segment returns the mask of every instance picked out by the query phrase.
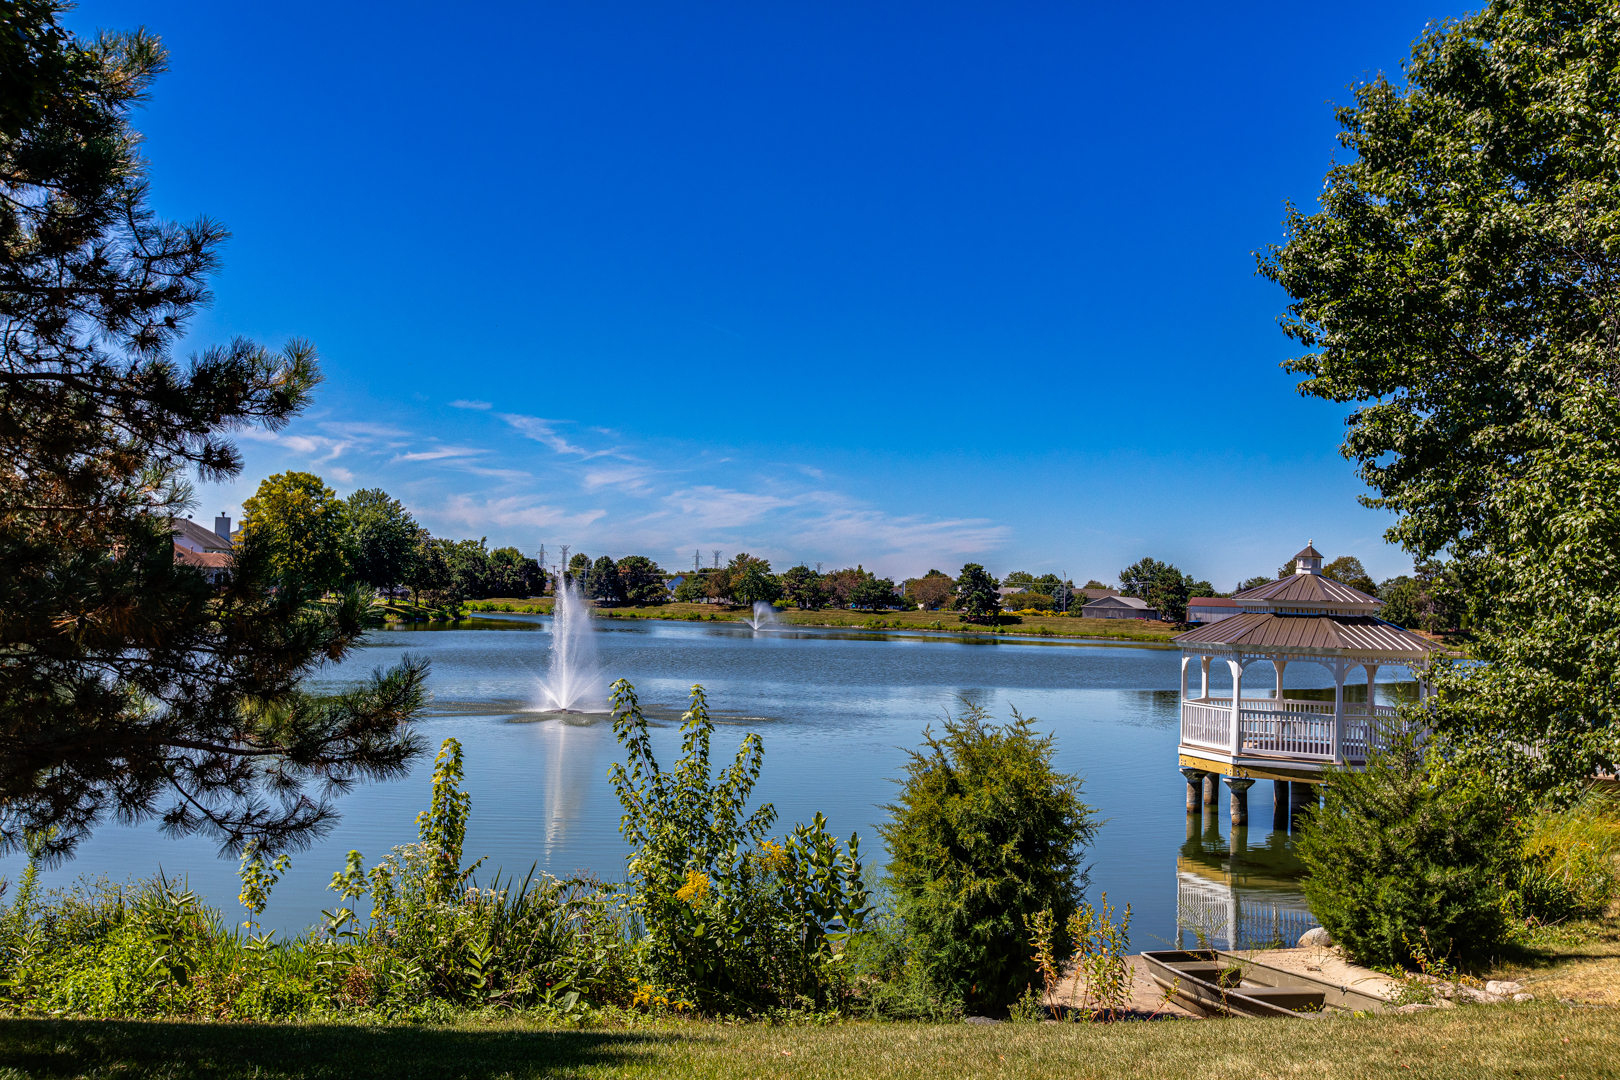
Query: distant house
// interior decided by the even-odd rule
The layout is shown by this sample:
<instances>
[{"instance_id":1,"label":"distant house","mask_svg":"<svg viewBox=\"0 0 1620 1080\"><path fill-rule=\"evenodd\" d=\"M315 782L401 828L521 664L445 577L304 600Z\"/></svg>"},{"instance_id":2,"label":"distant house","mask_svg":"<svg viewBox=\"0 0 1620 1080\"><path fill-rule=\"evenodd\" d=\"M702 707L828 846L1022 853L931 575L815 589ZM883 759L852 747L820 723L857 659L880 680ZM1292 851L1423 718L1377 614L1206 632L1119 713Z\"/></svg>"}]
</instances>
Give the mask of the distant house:
<instances>
[{"instance_id":1,"label":"distant house","mask_svg":"<svg viewBox=\"0 0 1620 1080\"><path fill-rule=\"evenodd\" d=\"M211 531L189 519L171 518L174 548L174 560L176 564L196 567L211 584L221 584L230 571L232 544L230 537L231 519L222 515L216 518L215 531Z\"/></svg>"},{"instance_id":2,"label":"distant house","mask_svg":"<svg viewBox=\"0 0 1620 1080\"><path fill-rule=\"evenodd\" d=\"M228 553L232 550L231 531L231 518L222 515L216 518L215 529L211 531L189 519L171 518L171 527L177 548L200 553Z\"/></svg>"},{"instance_id":3,"label":"distant house","mask_svg":"<svg viewBox=\"0 0 1620 1080\"><path fill-rule=\"evenodd\" d=\"M223 552L204 552L187 549L176 542L174 546L174 561L176 565L186 565L195 567L201 571L205 579L213 584L221 584L229 574L231 563L230 556Z\"/></svg>"},{"instance_id":4,"label":"distant house","mask_svg":"<svg viewBox=\"0 0 1620 1080\"><path fill-rule=\"evenodd\" d=\"M1083 595L1087 602L1098 600L1108 597L1120 596L1119 590L1108 588L1084 588L1073 590L1078 594Z\"/></svg>"},{"instance_id":5,"label":"distant house","mask_svg":"<svg viewBox=\"0 0 1620 1080\"><path fill-rule=\"evenodd\" d=\"M1240 614L1236 600L1230 598L1197 597L1188 599L1187 622L1196 624L1211 623Z\"/></svg>"},{"instance_id":6,"label":"distant house","mask_svg":"<svg viewBox=\"0 0 1620 1080\"><path fill-rule=\"evenodd\" d=\"M1149 607L1145 601L1139 598L1113 595L1103 597L1085 604L1082 609L1082 615L1089 618L1158 620L1158 610Z\"/></svg>"}]
</instances>

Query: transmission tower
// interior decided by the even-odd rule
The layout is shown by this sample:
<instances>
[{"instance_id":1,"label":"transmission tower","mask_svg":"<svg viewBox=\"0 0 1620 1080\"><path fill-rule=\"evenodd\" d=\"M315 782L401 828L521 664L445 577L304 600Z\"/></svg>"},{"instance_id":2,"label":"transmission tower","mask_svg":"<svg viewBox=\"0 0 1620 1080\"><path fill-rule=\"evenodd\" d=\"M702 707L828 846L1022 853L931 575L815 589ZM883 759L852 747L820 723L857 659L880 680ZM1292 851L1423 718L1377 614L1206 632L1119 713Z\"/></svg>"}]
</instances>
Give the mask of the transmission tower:
<instances>
[{"instance_id":1,"label":"transmission tower","mask_svg":"<svg viewBox=\"0 0 1620 1080\"><path fill-rule=\"evenodd\" d=\"M722 552L718 549L713 549L714 568L718 570L719 559Z\"/></svg>"}]
</instances>

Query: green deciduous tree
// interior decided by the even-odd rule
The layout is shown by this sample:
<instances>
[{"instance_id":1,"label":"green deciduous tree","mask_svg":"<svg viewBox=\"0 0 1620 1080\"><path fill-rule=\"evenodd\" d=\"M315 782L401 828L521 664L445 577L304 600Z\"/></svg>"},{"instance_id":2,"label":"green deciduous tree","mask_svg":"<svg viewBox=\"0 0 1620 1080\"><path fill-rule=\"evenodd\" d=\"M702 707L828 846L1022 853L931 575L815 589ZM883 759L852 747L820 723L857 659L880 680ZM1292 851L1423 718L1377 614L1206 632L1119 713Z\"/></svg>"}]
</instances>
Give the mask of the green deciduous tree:
<instances>
[{"instance_id":1,"label":"green deciduous tree","mask_svg":"<svg viewBox=\"0 0 1620 1080\"><path fill-rule=\"evenodd\" d=\"M349 531L345 504L314 474L294 471L271 476L260 483L255 495L244 501L243 533L253 538L268 555L270 571L279 581L319 590L337 588L350 573Z\"/></svg>"},{"instance_id":2,"label":"green deciduous tree","mask_svg":"<svg viewBox=\"0 0 1620 1080\"><path fill-rule=\"evenodd\" d=\"M756 602L774 603L783 595L780 579L773 575L768 561L743 553L736 556L730 564L729 571L732 598L737 604L749 606Z\"/></svg>"},{"instance_id":3,"label":"green deciduous tree","mask_svg":"<svg viewBox=\"0 0 1620 1080\"><path fill-rule=\"evenodd\" d=\"M971 1007L1005 1008L1038 979L1025 919L1050 910L1061 926L1083 896L1082 850L1097 831L1091 808L1080 801L1081 780L1053 769L1054 739L1034 732L1034 720L1016 714L1007 725L995 725L983 709L970 705L961 717L945 717L943 735L924 732L925 750L911 752L898 801L886 807L892 817L880 830L890 851L889 875L909 931L917 937L920 958L937 984L960 995Z\"/></svg>"},{"instance_id":4,"label":"green deciduous tree","mask_svg":"<svg viewBox=\"0 0 1620 1080\"><path fill-rule=\"evenodd\" d=\"M818 610L826 605L829 595L824 585L821 574L803 564L791 568L782 575L783 594L787 600L803 610Z\"/></svg>"},{"instance_id":5,"label":"green deciduous tree","mask_svg":"<svg viewBox=\"0 0 1620 1080\"><path fill-rule=\"evenodd\" d=\"M879 578L871 576L857 584L850 594L850 606L855 609L870 610L879 610L897 607L902 601L891 578Z\"/></svg>"},{"instance_id":6,"label":"green deciduous tree","mask_svg":"<svg viewBox=\"0 0 1620 1080\"><path fill-rule=\"evenodd\" d=\"M625 592L617 565L611 557L605 555L598 558L590 569L587 585L587 594L595 601L602 604L615 604L624 602Z\"/></svg>"},{"instance_id":7,"label":"green deciduous tree","mask_svg":"<svg viewBox=\"0 0 1620 1080\"><path fill-rule=\"evenodd\" d=\"M348 547L355 578L375 588L388 589L405 582L414 553L419 526L401 503L380 489L363 489L352 493L347 502Z\"/></svg>"},{"instance_id":8,"label":"green deciduous tree","mask_svg":"<svg viewBox=\"0 0 1620 1080\"><path fill-rule=\"evenodd\" d=\"M546 579L543 570L535 559L525 556L520 549L511 546L495 549L489 553L490 595L523 598L542 595Z\"/></svg>"},{"instance_id":9,"label":"green deciduous tree","mask_svg":"<svg viewBox=\"0 0 1620 1080\"><path fill-rule=\"evenodd\" d=\"M452 576L442 543L434 538L423 528L418 532L404 583L412 590L413 606L418 606L425 595L431 603L439 602L452 583Z\"/></svg>"},{"instance_id":10,"label":"green deciduous tree","mask_svg":"<svg viewBox=\"0 0 1620 1080\"><path fill-rule=\"evenodd\" d=\"M962 620L972 622L986 622L998 619L1000 611L999 583L985 571L981 564L970 563L963 566L957 577L957 599Z\"/></svg>"},{"instance_id":11,"label":"green deciduous tree","mask_svg":"<svg viewBox=\"0 0 1620 1080\"><path fill-rule=\"evenodd\" d=\"M1401 85L1380 78L1363 85L1339 115L1347 155L1328 175L1316 214L1290 210L1286 242L1261 256L1261 270L1290 294L1285 329L1308 351L1288 363L1306 394L1355 405L1344 449L1374 492L1369 502L1399 515L1389 534L1420 561L1448 558L1428 593L1448 614L1435 619L1480 634L1479 665L1451 667L1430 718L1471 747L1499 746L1500 775L1572 791L1573 777L1615 759L1612 711L1605 690L1620 672L1602 658L1601 612L1615 590L1600 572L1607 555L1586 542L1605 532L1586 511L1549 486L1554 479L1577 482L1587 507L1615 505L1607 462L1615 447L1598 425L1615 407L1617 360L1615 298L1620 277L1620 181L1614 170L1613 130L1620 121L1620 10L1592 1L1552 6L1517 0L1492 4L1461 20L1431 24L1415 46ZM1572 453L1597 471L1593 477L1562 474L1557 461Z\"/></svg>"},{"instance_id":12,"label":"green deciduous tree","mask_svg":"<svg viewBox=\"0 0 1620 1080\"><path fill-rule=\"evenodd\" d=\"M159 41L144 31L77 42L55 25L59 4L25 3L0 8L0 194L0 577L0 852L16 850L33 834L45 859L61 858L105 819L160 820L171 834L205 833L235 853L251 839L267 851L300 845L332 823L335 796L360 780L398 776L419 748L406 723L420 707L425 665L408 661L335 697L314 697L300 688L311 671L349 656L365 626L363 597L317 606L303 585L278 576L279 554L251 534L238 547L229 579L217 590L192 568L175 565L169 519L187 506L189 475L212 483L238 476L242 459L228 435L247 425L279 429L306 406L320 375L313 349L295 341L277 355L241 339L177 363L169 351L202 302L226 232L213 221L174 225L153 215L130 113L167 61Z\"/></svg>"},{"instance_id":13,"label":"green deciduous tree","mask_svg":"<svg viewBox=\"0 0 1620 1080\"><path fill-rule=\"evenodd\" d=\"M618 561L617 568L627 602L638 605L655 605L665 603L669 598L664 573L656 563L644 556L628 556Z\"/></svg>"}]
</instances>

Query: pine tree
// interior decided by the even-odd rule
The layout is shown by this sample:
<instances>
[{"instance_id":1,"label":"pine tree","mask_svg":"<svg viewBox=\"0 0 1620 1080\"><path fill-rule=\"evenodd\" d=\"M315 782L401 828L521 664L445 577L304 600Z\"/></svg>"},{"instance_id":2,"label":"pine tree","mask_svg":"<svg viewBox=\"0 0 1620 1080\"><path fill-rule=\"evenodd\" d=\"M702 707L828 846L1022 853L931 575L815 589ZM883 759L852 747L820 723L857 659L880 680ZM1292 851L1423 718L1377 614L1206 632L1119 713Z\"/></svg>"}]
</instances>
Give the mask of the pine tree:
<instances>
[{"instance_id":1,"label":"pine tree","mask_svg":"<svg viewBox=\"0 0 1620 1080\"><path fill-rule=\"evenodd\" d=\"M332 797L358 781L401 775L420 746L404 725L421 706L426 665L410 660L337 697L315 698L300 687L316 666L342 660L358 642L369 607L357 593L321 606L301 587L276 582L267 545L249 540L235 554L230 575L218 586L175 560L171 518L189 504L191 477L212 482L238 475L243 464L227 433L250 424L279 429L306 406L320 377L314 349L296 340L276 354L243 339L205 350L182 365L170 353L190 316L208 300L207 282L226 232L207 218L182 227L154 216L129 114L167 63L160 41L143 31L79 42L55 23L62 4L24 0L0 10L0 390L0 739L0 853L18 850L33 836L47 860L64 857L109 814L130 822L158 816L173 836L202 831L234 854L250 839L269 851L305 843L332 822Z\"/></svg>"}]
</instances>

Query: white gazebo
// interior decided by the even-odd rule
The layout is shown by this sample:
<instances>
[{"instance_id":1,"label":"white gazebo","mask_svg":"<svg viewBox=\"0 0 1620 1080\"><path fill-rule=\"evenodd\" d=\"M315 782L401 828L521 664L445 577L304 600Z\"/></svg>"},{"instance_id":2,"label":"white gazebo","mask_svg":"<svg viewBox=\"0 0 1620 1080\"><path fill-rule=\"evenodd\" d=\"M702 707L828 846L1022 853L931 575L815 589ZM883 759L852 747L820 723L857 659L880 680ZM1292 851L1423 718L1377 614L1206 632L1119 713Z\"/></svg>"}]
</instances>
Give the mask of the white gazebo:
<instances>
[{"instance_id":1,"label":"white gazebo","mask_svg":"<svg viewBox=\"0 0 1620 1080\"><path fill-rule=\"evenodd\" d=\"M1214 777L1223 777L1230 788L1233 824L1247 824L1247 791L1256 778L1274 780L1279 818L1284 812L1284 785L1292 784L1287 807L1311 802L1328 764L1359 766L1388 739L1395 708L1374 704L1374 681L1380 666L1395 665L1418 668L1440 647L1419 635L1376 617L1380 600L1322 575L1322 555L1309 545L1295 556L1295 574L1236 594L1237 615L1181 633L1174 639L1182 650L1179 761L1188 785L1188 813L1201 812L1197 790L1202 784L1202 803L1213 807L1219 800ZM1331 672L1336 693L1332 702L1284 697L1284 671L1293 662L1319 663ZM1244 672L1262 660L1275 668L1277 690L1272 697L1244 697ZM1215 659L1226 662L1234 684L1230 698L1210 696L1209 667ZM1345 702L1344 686L1358 668L1365 674L1367 702ZM1190 666L1198 660L1196 696L1189 692Z\"/></svg>"}]
</instances>

